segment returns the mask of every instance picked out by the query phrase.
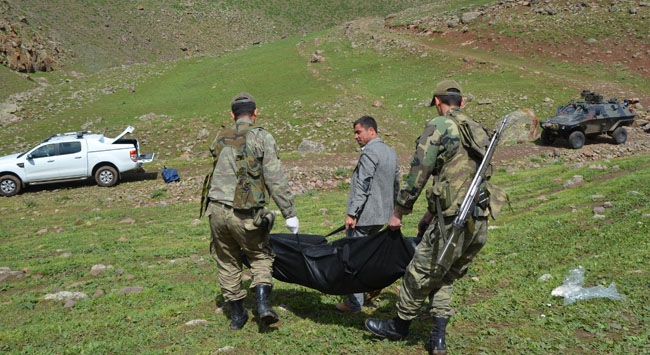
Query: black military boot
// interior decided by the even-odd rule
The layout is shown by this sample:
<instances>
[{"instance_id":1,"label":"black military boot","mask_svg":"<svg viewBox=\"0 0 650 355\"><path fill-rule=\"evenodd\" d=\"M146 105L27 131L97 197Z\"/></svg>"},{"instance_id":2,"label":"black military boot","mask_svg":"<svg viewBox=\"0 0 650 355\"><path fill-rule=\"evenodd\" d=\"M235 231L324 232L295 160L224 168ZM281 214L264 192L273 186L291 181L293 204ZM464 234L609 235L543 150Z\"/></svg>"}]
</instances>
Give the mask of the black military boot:
<instances>
[{"instance_id":1,"label":"black military boot","mask_svg":"<svg viewBox=\"0 0 650 355\"><path fill-rule=\"evenodd\" d=\"M386 320L383 320L372 318L367 319L365 323L366 328L374 335L394 341L403 340L407 336L411 322L410 320L403 320L398 317Z\"/></svg>"},{"instance_id":2,"label":"black military boot","mask_svg":"<svg viewBox=\"0 0 650 355\"><path fill-rule=\"evenodd\" d=\"M243 299L235 301L231 301L229 302L231 309L231 321L228 327L232 330L240 330L244 326L247 321L249 316L247 311L243 306Z\"/></svg>"},{"instance_id":3,"label":"black military boot","mask_svg":"<svg viewBox=\"0 0 650 355\"><path fill-rule=\"evenodd\" d=\"M254 289L256 297L257 305L257 312L259 318L263 324L268 325L278 322L279 318L275 311L271 308L269 299L272 288L272 286L268 285L257 285Z\"/></svg>"},{"instance_id":4,"label":"black military boot","mask_svg":"<svg viewBox=\"0 0 650 355\"><path fill-rule=\"evenodd\" d=\"M433 317L434 327L430 333L429 346L429 355L447 355L445 339L446 327L448 322L448 318L442 317Z\"/></svg>"}]
</instances>

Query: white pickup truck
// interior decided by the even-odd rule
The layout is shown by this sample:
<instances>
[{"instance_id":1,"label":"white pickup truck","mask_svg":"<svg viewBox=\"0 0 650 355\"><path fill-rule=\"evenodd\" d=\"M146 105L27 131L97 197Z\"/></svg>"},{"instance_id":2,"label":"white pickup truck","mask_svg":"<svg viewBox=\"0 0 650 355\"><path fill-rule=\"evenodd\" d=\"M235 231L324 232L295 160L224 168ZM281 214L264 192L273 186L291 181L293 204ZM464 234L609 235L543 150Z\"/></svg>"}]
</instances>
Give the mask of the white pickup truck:
<instances>
[{"instance_id":1,"label":"white pickup truck","mask_svg":"<svg viewBox=\"0 0 650 355\"><path fill-rule=\"evenodd\" d=\"M26 152L0 157L0 196L12 196L18 194L25 185L34 184L40 184L87 179L93 177L98 185L108 187L117 184L121 173L140 168L142 163L153 161L154 153L139 154L139 144L136 138L122 138L127 134L133 132L134 128L129 125L121 134L114 138L109 138L101 134L93 134L87 131L73 132L53 135L42 142L32 149Z\"/></svg>"}]
</instances>

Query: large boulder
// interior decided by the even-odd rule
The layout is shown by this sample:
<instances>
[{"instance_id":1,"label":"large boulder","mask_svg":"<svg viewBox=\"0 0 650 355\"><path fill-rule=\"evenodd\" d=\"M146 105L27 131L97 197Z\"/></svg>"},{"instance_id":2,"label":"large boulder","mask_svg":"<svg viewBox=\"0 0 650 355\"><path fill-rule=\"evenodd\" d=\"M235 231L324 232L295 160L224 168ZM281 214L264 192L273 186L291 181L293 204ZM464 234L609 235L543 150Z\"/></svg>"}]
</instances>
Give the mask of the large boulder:
<instances>
[{"instance_id":1,"label":"large boulder","mask_svg":"<svg viewBox=\"0 0 650 355\"><path fill-rule=\"evenodd\" d=\"M532 109L523 108L510 113L506 129L505 128L500 139L500 143L513 142L517 142L519 143L538 139L540 135L539 130L539 120Z\"/></svg>"}]
</instances>

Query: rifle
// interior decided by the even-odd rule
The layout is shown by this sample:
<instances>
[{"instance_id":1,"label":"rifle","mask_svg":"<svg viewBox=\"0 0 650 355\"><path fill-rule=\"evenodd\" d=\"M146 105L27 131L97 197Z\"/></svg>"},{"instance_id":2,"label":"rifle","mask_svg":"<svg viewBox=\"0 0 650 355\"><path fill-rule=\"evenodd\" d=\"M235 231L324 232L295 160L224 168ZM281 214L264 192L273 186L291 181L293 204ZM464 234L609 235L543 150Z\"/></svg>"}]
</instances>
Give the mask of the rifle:
<instances>
[{"instance_id":1,"label":"rifle","mask_svg":"<svg viewBox=\"0 0 650 355\"><path fill-rule=\"evenodd\" d=\"M437 264L443 268L447 272L455 260L454 259L454 253L460 238L464 232L465 225L470 216L479 202L480 188L484 181L485 174L490 164L491 159L500 138L501 134L505 127L508 119L508 114L503 119L502 124L492 137L489 145L486 151L482 161L458 210L452 224L452 232L443 248L442 252L437 260Z\"/></svg>"}]
</instances>

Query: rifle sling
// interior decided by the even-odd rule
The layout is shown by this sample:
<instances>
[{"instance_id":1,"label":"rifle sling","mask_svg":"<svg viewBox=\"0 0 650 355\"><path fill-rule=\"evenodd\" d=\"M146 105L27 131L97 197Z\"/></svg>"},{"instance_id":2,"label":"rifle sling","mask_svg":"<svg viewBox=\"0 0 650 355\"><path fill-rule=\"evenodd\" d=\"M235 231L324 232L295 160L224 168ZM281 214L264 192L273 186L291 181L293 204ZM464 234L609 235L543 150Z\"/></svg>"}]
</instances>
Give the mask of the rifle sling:
<instances>
[{"instance_id":1,"label":"rifle sling","mask_svg":"<svg viewBox=\"0 0 650 355\"><path fill-rule=\"evenodd\" d=\"M443 213L440 200L440 196L439 195L435 195L436 203L437 217L441 236L445 242L447 241L446 230ZM434 179L435 183L438 183L439 179L438 175L434 175Z\"/></svg>"}]
</instances>

